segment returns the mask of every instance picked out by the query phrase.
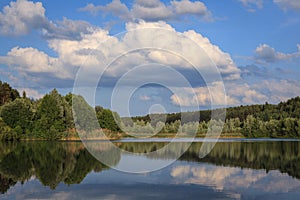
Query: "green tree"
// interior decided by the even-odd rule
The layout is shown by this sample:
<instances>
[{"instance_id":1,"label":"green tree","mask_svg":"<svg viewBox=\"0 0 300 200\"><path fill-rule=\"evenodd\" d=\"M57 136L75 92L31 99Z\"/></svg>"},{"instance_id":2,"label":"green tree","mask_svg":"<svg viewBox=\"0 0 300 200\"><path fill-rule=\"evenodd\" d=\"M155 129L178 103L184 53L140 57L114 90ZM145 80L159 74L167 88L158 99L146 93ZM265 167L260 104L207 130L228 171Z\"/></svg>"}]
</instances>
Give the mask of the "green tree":
<instances>
[{"instance_id":1,"label":"green tree","mask_svg":"<svg viewBox=\"0 0 300 200\"><path fill-rule=\"evenodd\" d=\"M32 109L32 105L31 101L27 99L23 99L19 98L2 106L1 112L1 116L4 122L13 129L15 129L16 127L17 133L21 134L21 135L31 131L32 129L32 122L34 114Z\"/></svg>"},{"instance_id":2,"label":"green tree","mask_svg":"<svg viewBox=\"0 0 300 200\"><path fill-rule=\"evenodd\" d=\"M111 110L107 109L99 109L99 107L96 108L97 113L97 117L99 122L100 127L106 129L108 129L112 131L120 131L120 129L117 123L117 122L120 123L120 118L118 114L117 113L113 113Z\"/></svg>"},{"instance_id":3,"label":"green tree","mask_svg":"<svg viewBox=\"0 0 300 200\"><path fill-rule=\"evenodd\" d=\"M14 140L19 139L13 130L5 123L1 117L0 118L0 140L5 140L9 141L10 140Z\"/></svg>"},{"instance_id":4,"label":"green tree","mask_svg":"<svg viewBox=\"0 0 300 200\"><path fill-rule=\"evenodd\" d=\"M59 139L63 137L66 130L71 126L72 122L72 118L71 109L69 105L65 99L59 94L55 88L51 93L44 96L39 103L37 109L34 128L34 132L36 136L41 137L47 139Z\"/></svg>"},{"instance_id":5,"label":"green tree","mask_svg":"<svg viewBox=\"0 0 300 200\"><path fill-rule=\"evenodd\" d=\"M85 100L82 96L78 95L73 95L72 101L72 105L74 113L74 121L76 125L76 128L80 130L78 131L91 131L99 128L99 125L97 120L95 111Z\"/></svg>"},{"instance_id":6,"label":"green tree","mask_svg":"<svg viewBox=\"0 0 300 200\"><path fill-rule=\"evenodd\" d=\"M23 91L22 96L22 98L25 98L23 99L27 98L26 93L27 92Z\"/></svg>"},{"instance_id":7,"label":"green tree","mask_svg":"<svg viewBox=\"0 0 300 200\"><path fill-rule=\"evenodd\" d=\"M19 92L15 89L12 88L8 83L0 81L0 106L3 105L8 102L15 100L15 99L20 97Z\"/></svg>"}]
</instances>

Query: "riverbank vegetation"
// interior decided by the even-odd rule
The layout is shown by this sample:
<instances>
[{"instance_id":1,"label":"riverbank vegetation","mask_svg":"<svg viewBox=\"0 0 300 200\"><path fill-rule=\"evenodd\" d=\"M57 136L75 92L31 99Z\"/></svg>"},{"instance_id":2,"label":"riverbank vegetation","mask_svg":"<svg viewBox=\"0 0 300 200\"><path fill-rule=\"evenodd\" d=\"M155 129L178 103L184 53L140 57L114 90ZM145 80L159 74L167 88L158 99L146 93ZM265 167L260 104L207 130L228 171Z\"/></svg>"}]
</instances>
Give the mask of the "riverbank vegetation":
<instances>
[{"instance_id":1,"label":"riverbank vegetation","mask_svg":"<svg viewBox=\"0 0 300 200\"><path fill-rule=\"evenodd\" d=\"M39 100L29 99L23 91L22 97L17 90L12 88L8 83L2 83L0 80L0 140L29 140L33 139L46 140L79 140L77 131L90 131L89 136L85 139L95 139L99 138L100 126L108 138L116 139L122 137L130 137L134 136L143 137L173 137L177 134L183 137L195 136L198 137L204 137L207 132L222 131L221 137L247 137L252 138L261 137L284 138L296 138L300 137L300 97L293 98L285 102L281 102L277 105L273 105L266 103L262 105L255 105L232 107L226 109L226 113L225 122L217 119L211 120L211 111L207 110L183 113L157 114L135 117L131 120L128 118L121 118L110 110L97 106L93 109L80 95L74 95L70 93L64 96L54 89ZM78 116L75 122L73 117L72 104L74 100L83 112L77 113L83 116ZM96 122L90 116L93 111L97 117ZM214 111L220 114L220 119L224 113L221 109ZM78 125L75 129L74 123Z\"/></svg>"},{"instance_id":2,"label":"riverbank vegetation","mask_svg":"<svg viewBox=\"0 0 300 200\"><path fill-rule=\"evenodd\" d=\"M232 107L226 109L226 113L225 122L216 119L211 121L211 110L206 110L193 112L179 113L173 113L162 116L165 114L158 114L154 117L150 115L137 117L133 118L133 122L126 125L129 127L136 127L141 129L140 132L145 131L141 128L146 127L148 131L155 130L159 127L162 127L160 133L175 133L179 132L196 134L196 136L204 136L211 129L218 130L218 127L222 127L222 132L221 136L226 137L239 137L256 138L260 137L281 138L300 138L300 97L296 97L275 105L273 105L266 103L262 105L255 105ZM166 125L164 126L159 122L154 122L149 119L153 118L157 119L164 118L166 119ZM181 121L182 115L184 119L189 119L190 121L185 123ZM201 119L198 121L193 120L193 119ZM223 113L220 108L219 113ZM218 109L214 111L218 114Z\"/></svg>"},{"instance_id":3,"label":"riverbank vegetation","mask_svg":"<svg viewBox=\"0 0 300 200\"><path fill-rule=\"evenodd\" d=\"M86 109L93 110L93 108L88 105L81 96L73 95L70 93L64 96L58 93L57 89L53 89L49 94L46 94L42 99L35 100L27 98L25 91L21 97L17 90L13 89L6 83L0 82L0 100L1 104L0 117L0 139L5 140L35 139L46 140L53 140L68 139L77 140L79 138L75 129L75 124L72 111L72 99L82 100L81 101ZM113 114L110 110L97 106L95 110L99 119L99 123L103 130L111 137L114 133L119 131L115 122L113 119ZM90 116L83 116L83 118L88 120Z\"/></svg>"}]
</instances>

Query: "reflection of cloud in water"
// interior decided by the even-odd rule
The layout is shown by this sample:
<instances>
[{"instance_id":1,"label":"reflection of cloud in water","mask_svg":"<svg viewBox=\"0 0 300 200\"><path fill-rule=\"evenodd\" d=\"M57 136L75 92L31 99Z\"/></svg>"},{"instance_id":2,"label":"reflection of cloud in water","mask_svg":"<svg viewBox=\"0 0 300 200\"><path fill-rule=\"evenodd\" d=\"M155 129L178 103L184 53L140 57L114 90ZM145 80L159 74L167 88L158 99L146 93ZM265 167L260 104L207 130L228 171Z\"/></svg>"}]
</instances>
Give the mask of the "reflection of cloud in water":
<instances>
[{"instance_id":1,"label":"reflection of cloud in water","mask_svg":"<svg viewBox=\"0 0 300 200\"><path fill-rule=\"evenodd\" d=\"M212 167L205 167L183 166L179 166L174 168L171 172L171 176L175 178L179 178L180 182L205 185L211 185L215 186L217 190L223 190L224 188L225 183L227 180L227 178L236 173L237 169L236 168L224 167L220 168Z\"/></svg>"},{"instance_id":2,"label":"reflection of cloud in water","mask_svg":"<svg viewBox=\"0 0 300 200\"><path fill-rule=\"evenodd\" d=\"M200 187L196 185L184 185L162 184L158 183L151 178L148 180L153 180L149 183L145 183L127 180L129 181L119 182L119 179L115 177L118 181L115 183L111 183L107 182L101 183L74 185L69 186L61 184L56 190L50 190L44 187L39 182L31 182L23 187L20 183L16 189L17 197L13 194L6 194L6 199L52 199L100 199L115 200L113 199L132 200L138 200L142 199L146 200L159 199L199 199L200 196L203 199L232 199L232 195L222 192L216 192L208 187ZM110 178L114 179L114 176Z\"/></svg>"},{"instance_id":3,"label":"reflection of cloud in water","mask_svg":"<svg viewBox=\"0 0 300 200\"><path fill-rule=\"evenodd\" d=\"M300 186L300 181L289 176L278 171L271 171L267 173L263 170L256 170L227 167L210 165L198 166L183 165L175 167L171 170L171 175L175 180L176 183L207 185L214 186L218 190L242 191L245 190L251 191L252 190L259 190L262 192L288 192L292 190L299 190Z\"/></svg>"}]
</instances>

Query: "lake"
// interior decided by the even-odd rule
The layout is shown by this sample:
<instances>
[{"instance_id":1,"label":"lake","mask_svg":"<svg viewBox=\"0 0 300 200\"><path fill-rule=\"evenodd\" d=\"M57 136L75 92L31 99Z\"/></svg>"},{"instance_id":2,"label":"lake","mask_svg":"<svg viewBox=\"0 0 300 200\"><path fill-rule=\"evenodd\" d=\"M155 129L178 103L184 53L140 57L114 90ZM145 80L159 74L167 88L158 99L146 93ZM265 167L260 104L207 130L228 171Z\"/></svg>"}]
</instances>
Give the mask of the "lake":
<instances>
[{"instance_id":1,"label":"lake","mask_svg":"<svg viewBox=\"0 0 300 200\"><path fill-rule=\"evenodd\" d=\"M149 142L149 139L141 140L128 139L113 142L115 146L125 151L115 151L110 148L109 142L88 142L95 150L109 160L109 166L103 164L93 157L81 142L34 142L0 143L0 199L144 199L248 199L299 199L300 193L300 141L294 140L270 140L224 139L217 142L212 151L203 158L199 157L200 148L205 143L200 139L195 141L190 146L180 157L177 150L186 146L187 142L183 139L176 142L177 146L162 153L146 154L158 150L170 143L170 139L159 139ZM145 172L136 174L119 171L115 169L130 170L141 170L145 168ZM153 166L158 168L167 164L167 166L155 171L150 170Z\"/></svg>"}]
</instances>

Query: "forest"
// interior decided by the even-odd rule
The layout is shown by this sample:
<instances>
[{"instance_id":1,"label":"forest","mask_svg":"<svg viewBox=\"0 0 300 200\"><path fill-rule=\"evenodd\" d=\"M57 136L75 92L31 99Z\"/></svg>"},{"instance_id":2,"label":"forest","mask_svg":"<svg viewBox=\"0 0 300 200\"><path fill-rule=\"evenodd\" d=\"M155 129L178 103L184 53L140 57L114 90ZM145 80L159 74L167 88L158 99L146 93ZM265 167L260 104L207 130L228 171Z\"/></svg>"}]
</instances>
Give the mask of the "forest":
<instances>
[{"instance_id":1,"label":"forest","mask_svg":"<svg viewBox=\"0 0 300 200\"><path fill-rule=\"evenodd\" d=\"M79 124L84 130L86 125L93 127L92 123L88 114L90 112L95 112L100 126L105 133L109 138L130 137L135 134L139 136L152 137L173 137L177 133L182 133L182 136L189 136L190 133L194 132L195 136L202 137L214 126L223 128L221 136L228 137L240 137L255 138L259 137L282 138L296 138L300 137L300 97L296 97L280 103L276 105L266 103L262 105L252 105L226 108L226 113L225 122L218 120L210 120L211 114L211 110L204 110L192 112L163 114L151 114L156 116L154 117L150 115L133 117L130 121L126 118L119 118L118 114L108 109L98 106L93 108L87 104L83 97L76 95L70 93L64 96L58 93L56 89L45 95L40 99L35 100L27 97L24 91L21 96L18 91L12 87L7 83L0 81L0 140L7 140L33 139L50 140L59 140L63 139L67 140L78 139L77 130L74 124ZM86 115L80 117L81 121L74 121L72 110L72 101L74 100L81 103L77 104L88 111ZM120 119L118 124L115 120L116 117ZM183 114L185 116L184 120L180 119Z\"/></svg>"},{"instance_id":2,"label":"forest","mask_svg":"<svg viewBox=\"0 0 300 200\"><path fill-rule=\"evenodd\" d=\"M75 128L75 124L72 111L72 99L82 103L79 105L89 110L94 110L84 101L83 97L69 93L63 97L55 88L48 94L37 100L31 99L27 97L25 92L20 96L19 92L6 83L0 82L0 139L3 140L37 139L45 140L78 139L77 133ZM99 124L106 133L111 134L120 131L114 120L113 113L109 109L105 109L99 106L96 106L95 110L97 118L99 119ZM84 116L84 119L89 119L89 116Z\"/></svg>"},{"instance_id":3,"label":"forest","mask_svg":"<svg viewBox=\"0 0 300 200\"><path fill-rule=\"evenodd\" d=\"M226 108L225 122L217 119L211 120L211 110L204 110L192 112L178 113L162 114L158 114L154 117L150 115L134 117L133 122L127 124L128 129L134 127L138 128L131 131L139 132L139 129L144 130L146 126L148 131L160 129L159 133L163 136L167 133L179 133L177 132L191 133L196 130L196 136L203 137L213 126L222 127L222 132L221 136L228 137L267 138L300 138L300 97L295 97L275 105L267 103L260 105L251 105ZM150 120L153 119L161 119L166 118L166 124L162 125L159 120ZM219 113L223 114L222 108ZM218 114L218 109L214 111ZM183 121L188 119L188 122ZM184 116L183 120L180 119Z\"/></svg>"}]
</instances>

